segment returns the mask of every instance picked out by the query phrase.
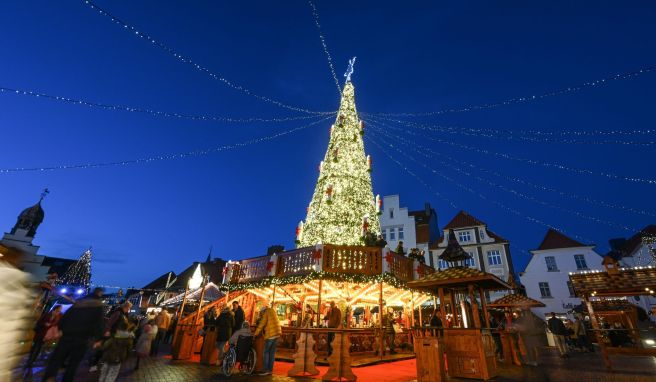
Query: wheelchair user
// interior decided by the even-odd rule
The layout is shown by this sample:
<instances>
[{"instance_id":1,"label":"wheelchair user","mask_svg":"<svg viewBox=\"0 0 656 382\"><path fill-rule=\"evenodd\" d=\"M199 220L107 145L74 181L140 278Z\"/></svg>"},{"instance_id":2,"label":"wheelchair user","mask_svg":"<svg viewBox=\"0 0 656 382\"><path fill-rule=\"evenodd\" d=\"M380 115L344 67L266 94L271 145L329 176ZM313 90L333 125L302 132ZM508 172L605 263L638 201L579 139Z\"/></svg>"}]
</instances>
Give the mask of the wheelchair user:
<instances>
[{"instance_id":1,"label":"wheelchair user","mask_svg":"<svg viewBox=\"0 0 656 382\"><path fill-rule=\"evenodd\" d=\"M253 335L251 331L249 321L244 321L241 328L233 333L228 342L230 347L234 347L237 355L237 361L241 363L241 362L245 361L252 345Z\"/></svg>"}]
</instances>

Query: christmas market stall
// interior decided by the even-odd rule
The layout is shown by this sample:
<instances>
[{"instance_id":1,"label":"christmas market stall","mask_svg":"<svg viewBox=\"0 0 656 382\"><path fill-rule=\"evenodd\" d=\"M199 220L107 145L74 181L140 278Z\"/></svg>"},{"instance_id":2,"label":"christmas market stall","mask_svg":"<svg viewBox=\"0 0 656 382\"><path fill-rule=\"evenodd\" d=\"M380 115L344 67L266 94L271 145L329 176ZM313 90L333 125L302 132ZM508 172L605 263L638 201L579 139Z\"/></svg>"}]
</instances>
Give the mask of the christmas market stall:
<instances>
[{"instance_id":1,"label":"christmas market stall","mask_svg":"<svg viewBox=\"0 0 656 382\"><path fill-rule=\"evenodd\" d=\"M469 268L464 264L470 257L459 244L454 233L450 230L447 248L439 257L449 264L448 268L428 275L418 280L408 282L408 286L438 295L440 303L439 307L444 326L443 335L443 351L446 355L447 363L447 370L449 377L460 377L487 380L497 376L495 353L495 346L490 329L488 310L485 293L487 291L512 289L509 285L494 275L474 268Z\"/></svg>"},{"instance_id":2,"label":"christmas market stall","mask_svg":"<svg viewBox=\"0 0 656 382\"><path fill-rule=\"evenodd\" d=\"M569 274L576 296L582 299L585 305L607 369L612 370L610 355L619 354L637 356L656 356L656 333L648 317L638 317L636 308L628 306L623 300L636 296L653 296L656 292L656 266L621 267L618 261L610 256L606 256L602 262L606 271L596 270L575 272ZM601 311L596 310L601 307Z\"/></svg>"}]
</instances>

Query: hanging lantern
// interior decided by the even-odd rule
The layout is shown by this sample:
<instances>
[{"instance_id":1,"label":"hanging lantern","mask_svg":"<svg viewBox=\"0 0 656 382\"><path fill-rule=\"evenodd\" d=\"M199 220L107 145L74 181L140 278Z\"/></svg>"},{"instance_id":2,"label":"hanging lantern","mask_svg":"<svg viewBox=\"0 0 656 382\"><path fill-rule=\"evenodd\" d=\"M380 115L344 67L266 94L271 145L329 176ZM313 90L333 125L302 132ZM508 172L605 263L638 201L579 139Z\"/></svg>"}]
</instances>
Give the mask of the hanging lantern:
<instances>
[{"instance_id":1,"label":"hanging lantern","mask_svg":"<svg viewBox=\"0 0 656 382\"><path fill-rule=\"evenodd\" d=\"M303 221L300 221L296 229L296 240L298 243L301 239L301 238L303 231Z\"/></svg>"},{"instance_id":2,"label":"hanging lantern","mask_svg":"<svg viewBox=\"0 0 656 382\"><path fill-rule=\"evenodd\" d=\"M380 214L382 209L382 199L381 199L379 194L377 194L375 198L375 206L378 214Z\"/></svg>"},{"instance_id":3,"label":"hanging lantern","mask_svg":"<svg viewBox=\"0 0 656 382\"><path fill-rule=\"evenodd\" d=\"M369 172L371 172L372 168L372 160L370 155L367 155L366 160L368 169L366 170Z\"/></svg>"}]
</instances>

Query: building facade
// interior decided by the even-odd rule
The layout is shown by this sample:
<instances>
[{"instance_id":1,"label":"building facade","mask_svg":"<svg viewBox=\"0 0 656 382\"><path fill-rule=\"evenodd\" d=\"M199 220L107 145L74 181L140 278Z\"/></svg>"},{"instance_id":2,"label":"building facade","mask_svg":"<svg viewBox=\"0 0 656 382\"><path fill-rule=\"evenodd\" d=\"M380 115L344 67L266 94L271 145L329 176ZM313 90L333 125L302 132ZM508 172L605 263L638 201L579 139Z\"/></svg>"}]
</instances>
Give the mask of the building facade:
<instances>
[{"instance_id":1,"label":"building facade","mask_svg":"<svg viewBox=\"0 0 656 382\"><path fill-rule=\"evenodd\" d=\"M646 266L656 266L656 225L649 225L625 241L619 248L619 252L621 256L619 260L621 266L627 267ZM652 311L656 311L656 298L648 296L642 296L640 297L630 297L629 301L643 308L648 312ZM656 317L652 316L652 320L656 320Z\"/></svg>"},{"instance_id":2,"label":"building facade","mask_svg":"<svg viewBox=\"0 0 656 382\"><path fill-rule=\"evenodd\" d=\"M532 256L524 271L520 273L520 278L528 296L544 303L546 307L532 309L535 314L544 319L554 312L560 316L564 316L575 307L581 304L581 299L576 297L568 273L601 268L602 257L594 251L594 245L580 243L553 229L549 229L539 247L531 252Z\"/></svg>"},{"instance_id":3,"label":"building facade","mask_svg":"<svg viewBox=\"0 0 656 382\"><path fill-rule=\"evenodd\" d=\"M435 267L437 263L434 263L429 250L430 243L439 239L440 234L438 226L438 220L436 211L432 208L429 203L425 203L424 210L409 211L408 208L400 206L400 199L399 195L392 195L383 197L383 203L380 216L381 234L387 242L390 249L394 250L402 240L406 255L411 248L416 248L425 253L426 264Z\"/></svg>"},{"instance_id":4,"label":"building facade","mask_svg":"<svg viewBox=\"0 0 656 382\"><path fill-rule=\"evenodd\" d=\"M441 238L430 245L430 255L437 268L442 269L448 268L448 263L438 259L447 246L449 231L452 229L461 247L470 255L471 259L466 261L467 266L491 273L507 282L514 271L509 245L509 241L496 234L488 228L487 224L464 211L460 211L443 229L443 234ZM491 300L502 297L505 293L492 292L488 295Z\"/></svg>"}]
</instances>

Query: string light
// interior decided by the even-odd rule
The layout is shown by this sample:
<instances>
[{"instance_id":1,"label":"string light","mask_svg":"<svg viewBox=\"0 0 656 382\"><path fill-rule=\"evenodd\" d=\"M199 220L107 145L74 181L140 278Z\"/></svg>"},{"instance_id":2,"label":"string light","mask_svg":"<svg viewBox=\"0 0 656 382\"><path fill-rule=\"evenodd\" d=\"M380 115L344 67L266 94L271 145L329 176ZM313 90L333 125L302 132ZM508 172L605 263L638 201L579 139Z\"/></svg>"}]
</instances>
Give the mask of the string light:
<instances>
[{"instance_id":1,"label":"string light","mask_svg":"<svg viewBox=\"0 0 656 382\"><path fill-rule=\"evenodd\" d=\"M69 164L53 166L33 167L26 167L6 168L0 169L0 174L6 173L25 172L38 172L62 170L95 168L115 166L122 166L156 162L161 161L203 156L214 153L244 147L250 145L275 139L299 131L328 120L332 116L328 116L320 120L289 130L277 133L269 136L261 137L238 143L211 148L180 153L167 154L137 159L109 162L74 164Z\"/></svg>"},{"instance_id":2,"label":"string light","mask_svg":"<svg viewBox=\"0 0 656 382\"><path fill-rule=\"evenodd\" d=\"M488 129L465 128L459 127L423 124L412 121L401 120L370 115L365 115L369 118L378 122L384 121L400 123L418 129L441 133L455 134L495 139L514 140L543 143L580 144L603 145L610 144L636 146L651 146L656 144L656 141L643 141L609 140L587 140L568 138L559 138L554 136L559 136L575 135L579 136L598 135L644 135L656 133L656 130L604 130L582 131L550 131L528 130L510 130Z\"/></svg>"},{"instance_id":3,"label":"string light","mask_svg":"<svg viewBox=\"0 0 656 382\"><path fill-rule=\"evenodd\" d=\"M179 53L165 44L157 40L145 33L128 24L97 5L89 0L83 0L85 4L102 15L109 18L111 21L127 30L136 36L147 41L156 47L162 50L179 61L190 66L196 70L209 76L213 79L223 83L233 89L241 92L257 99L286 109L309 114L328 114L332 112L324 112L314 111L299 107L289 105L265 96L259 95L246 88L227 79L213 72L209 69L197 63L190 58Z\"/></svg>"},{"instance_id":4,"label":"string light","mask_svg":"<svg viewBox=\"0 0 656 382\"><path fill-rule=\"evenodd\" d=\"M345 84L336 121L331 130L330 139L310 205L298 239L298 247L312 246L317 244L362 245L367 234L373 234L377 236L380 232L380 227L370 174L361 133L363 125L357 116L354 85L350 81Z\"/></svg>"},{"instance_id":5,"label":"string light","mask_svg":"<svg viewBox=\"0 0 656 382\"><path fill-rule=\"evenodd\" d=\"M424 163L409 155L404 151L398 148L394 145L390 143L385 143L391 148L399 152L404 156L421 165L432 173L445 179L460 188L476 195L482 199L490 202L508 211L529 221L561 232L565 232L564 230L533 217L529 215L525 214L494 199L489 198L477 191L473 189L463 185L452 178L440 173L436 170L429 167ZM367 137L366 139L378 146L383 151L385 151L382 146L371 138ZM577 235L569 234L569 235L577 238L585 242L592 242L589 240L581 237ZM402 165L400 166L408 171L406 166ZM395 160L395 162L400 163L399 161ZM414 177L419 178L418 176L414 175Z\"/></svg>"},{"instance_id":6,"label":"string light","mask_svg":"<svg viewBox=\"0 0 656 382\"><path fill-rule=\"evenodd\" d=\"M307 0L312 10L313 17L316 25L323 48L325 55L326 55L329 67L337 88L338 90L338 94L341 94L342 92L332 61L332 58L329 52L322 30L319 20L319 15L316 7L312 0Z\"/></svg>"},{"instance_id":7,"label":"string light","mask_svg":"<svg viewBox=\"0 0 656 382\"><path fill-rule=\"evenodd\" d=\"M192 115L173 112L159 111L140 107L136 107L121 105L115 105L107 104L61 96L48 94L40 92L4 87L0 87L0 93L4 93L31 96L37 98L43 98L78 105L97 108L114 111L122 111L148 114L153 116L201 121L207 121L231 123L277 122L284 122L317 118L318 115L270 118L251 117L239 118L205 115ZM333 116L336 112L331 113Z\"/></svg>"},{"instance_id":8,"label":"string light","mask_svg":"<svg viewBox=\"0 0 656 382\"><path fill-rule=\"evenodd\" d=\"M656 179L651 179L620 175L608 172L571 167L563 164L538 160L527 158L518 157L505 153L501 153L462 144L429 136L425 136L423 137L434 141L463 149L501 158L545 167L558 169L564 171L580 174L593 175L604 177L611 179L619 180L638 183L656 184ZM388 125L378 121L377 122L384 126L388 126Z\"/></svg>"},{"instance_id":9,"label":"string light","mask_svg":"<svg viewBox=\"0 0 656 382\"><path fill-rule=\"evenodd\" d=\"M627 79L631 79L642 75L650 73L656 70L656 66L648 66L635 71L616 74L608 77L586 82L576 86L572 86L536 95L517 97L498 102L467 106L459 108L452 108L431 112L403 113L374 113L374 115L387 116L403 116L414 117L431 116L452 113L469 112L469 111L490 109L498 107L524 103L539 100L556 96L568 94L580 91L584 89L602 86L614 81L618 81Z\"/></svg>"},{"instance_id":10,"label":"string light","mask_svg":"<svg viewBox=\"0 0 656 382\"><path fill-rule=\"evenodd\" d=\"M84 287L84 289L88 289L91 282L91 266L92 254L91 247L83 253L83 255L76 262L71 265L57 283L61 285Z\"/></svg>"},{"instance_id":11,"label":"string light","mask_svg":"<svg viewBox=\"0 0 656 382\"><path fill-rule=\"evenodd\" d=\"M638 229L629 227L592 216L551 203L539 199L503 185L489 180L467 171L457 166L458 161L446 155L439 153L420 145L416 142L407 140L399 136L385 133L378 128L374 127L379 133L393 139L397 139L405 143L417 153L427 158L435 158L434 154L447 158L450 162L439 160L441 163L458 172L488 185L492 186L519 197L547 207L563 211L579 217L599 223L629 231L635 231ZM426 155L422 150L432 153ZM473 165L469 167L476 168Z\"/></svg>"}]
</instances>

